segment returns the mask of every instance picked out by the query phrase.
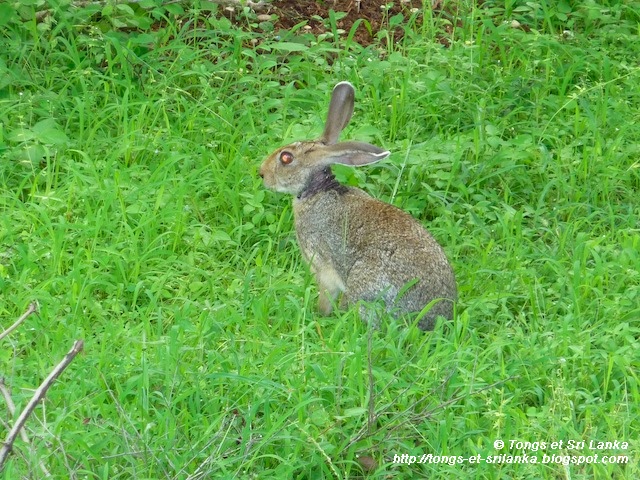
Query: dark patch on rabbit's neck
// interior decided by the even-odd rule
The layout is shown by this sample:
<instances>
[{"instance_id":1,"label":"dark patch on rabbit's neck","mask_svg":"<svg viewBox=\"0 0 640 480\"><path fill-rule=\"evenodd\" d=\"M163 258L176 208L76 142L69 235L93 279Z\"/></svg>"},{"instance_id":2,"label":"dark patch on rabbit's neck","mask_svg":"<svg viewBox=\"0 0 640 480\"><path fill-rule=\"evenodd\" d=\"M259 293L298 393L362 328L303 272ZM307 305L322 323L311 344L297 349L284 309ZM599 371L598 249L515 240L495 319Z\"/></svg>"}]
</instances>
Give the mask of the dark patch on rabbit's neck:
<instances>
[{"instance_id":1,"label":"dark patch on rabbit's neck","mask_svg":"<svg viewBox=\"0 0 640 480\"><path fill-rule=\"evenodd\" d=\"M329 166L328 166L323 169L316 171L310 178L305 187L297 196L298 199L304 199L312 196L318 193L332 190L336 190L340 194L346 193L348 188L337 181Z\"/></svg>"}]
</instances>

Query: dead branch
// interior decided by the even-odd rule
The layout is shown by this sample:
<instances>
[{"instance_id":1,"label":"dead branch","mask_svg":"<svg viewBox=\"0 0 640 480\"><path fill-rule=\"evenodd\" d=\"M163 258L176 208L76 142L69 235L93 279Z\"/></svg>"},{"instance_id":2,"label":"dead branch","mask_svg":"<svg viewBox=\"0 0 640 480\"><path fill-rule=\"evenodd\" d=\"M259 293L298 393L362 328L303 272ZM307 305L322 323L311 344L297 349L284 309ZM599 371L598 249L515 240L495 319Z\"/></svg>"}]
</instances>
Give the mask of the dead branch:
<instances>
[{"instance_id":1,"label":"dead branch","mask_svg":"<svg viewBox=\"0 0 640 480\"><path fill-rule=\"evenodd\" d=\"M71 349L36 390L32 397L21 413L15 424L7 436L0 450L0 471L2 471L4 465L13 446L15 440L28 418L36 407L39 402L44 398L48 389L69 365L80 351L82 351L84 344L83 340L76 340Z\"/></svg>"},{"instance_id":2,"label":"dead branch","mask_svg":"<svg viewBox=\"0 0 640 480\"><path fill-rule=\"evenodd\" d=\"M15 405L10 394L3 377L0 377L0 391L5 400L9 414L9 417L13 417L15 413ZM26 443L30 443L28 437L25 431L21 430L20 432L22 440Z\"/></svg>"},{"instance_id":3,"label":"dead branch","mask_svg":"<svg viewBox=\"0 0 640 480\"><path fill-rule=\"evenodd\" d=\"M0 392L4 398L6 403L10 418L15 415L15 404L14 404L8 388L7 387L3 377L0 377ZM31 447L31 443L25 429L20 429L20 436L23 442ZM46 467L42 460L39 461L39 466L43 473L45 477L51 477L51 474Z\"/></svg>"},{"instance_id":4,"label":"dead branch","mask_svg":"<svg viewBox=\"0 0 640 480\"><path fill-rule=\"evenodd\" d=\"M22 316L12 325L8 329L3 331L0 335L0 340L1 340L8 335L20 325L24 321L32 314L37 312L38 308L37 302L32 302L28 308Z\"/></svg>"}]
</instances>

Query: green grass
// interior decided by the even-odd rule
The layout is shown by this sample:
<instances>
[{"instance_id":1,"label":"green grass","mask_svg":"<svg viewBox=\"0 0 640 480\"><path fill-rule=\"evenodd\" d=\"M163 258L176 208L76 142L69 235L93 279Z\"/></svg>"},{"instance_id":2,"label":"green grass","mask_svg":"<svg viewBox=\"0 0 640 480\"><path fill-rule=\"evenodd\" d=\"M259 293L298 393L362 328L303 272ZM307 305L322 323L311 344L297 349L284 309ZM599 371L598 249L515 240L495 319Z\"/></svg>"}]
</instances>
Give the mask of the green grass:
<instances>
[{"instance_id":1,"label":"green grass","mask_svg":"<svg viewBox=\"0 0 640 480\"><path fill-rule=\"evenodd\" d=\"M32 447L18 441L2 478L41 478L40 461L58 478L116 479L281 478L638 478L640 441L640 110L640 4L636 2L588 2L573 11L564 2L484 2L483 8L459 1L450 18L425 12L424 21L409 20L405 37L385 50L269 29L248 15L242 31L207 11L205 3L191 10L150 1L146 7L97 11L63 6L39 23L29 2L1 5L0 108L0 316L5 329L36 299L41 311L1 343L0 370L20 411L38 385L78 337L85 339L85 350L54 385L27 425ZM338 176L417 216L444 246L456 271L461 296L455 320L425 334L390 321L378 331L369 331L352 310L324 318L315 312L316 289L295 243L289 198L264 190L256 171L263 157L284 142L320 134L332 86L347 79L358 89L355 117L345 136L379 144L394 152L384 165L358 170L339 169ZM627 455L628 464L393 464L394 455L522 455L519 448L494 448L497 439L547 443L528 455ZM589 441L629 441L628 449L590 450ZM455 25L450 49L434 43L446 23ZM584 449L550 448L558 440L587 441ZM378 468L364 474L357 457L374 457ZM14 421L5 414L0 425L0 437ZM530 27L529 32L509 26L514 19Z\"/></svg>"}]
</instances>

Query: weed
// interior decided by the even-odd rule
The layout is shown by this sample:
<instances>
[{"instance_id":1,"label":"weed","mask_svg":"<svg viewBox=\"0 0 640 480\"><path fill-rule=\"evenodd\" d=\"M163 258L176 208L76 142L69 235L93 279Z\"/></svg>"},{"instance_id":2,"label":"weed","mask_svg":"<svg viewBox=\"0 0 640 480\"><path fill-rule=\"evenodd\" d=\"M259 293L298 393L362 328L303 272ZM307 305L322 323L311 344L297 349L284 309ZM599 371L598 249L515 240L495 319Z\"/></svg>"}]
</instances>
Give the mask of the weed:
<instances>
[{"instance_id":1,"label":"weed","mask_svg":"<svg viewBox=\"0 0 640 480\"><path fill-rule=\"evenodd\" d=\"M28 424L34 452L18 442L3 478L35 478L40 460L59 478L348 478L362 475L358 457L374 458L378 466L368 477L636 478L638 473L640 222L638 10L635 2L588 2L574 8L566 2L455 2L460 8L450 13L448 49L439 44L445 19L427 10L407 20L406 34L397 43L385 30L386 50L361 46L337 34L337 14L327 20L333 34L319 39L298 31L273 33L247 13L241 29L202 2L191 7L151 2L75 8L65 1L43 17L32 1L0 5L3 50L0 65L0 314L8 325L36 298L42 311L4 341L0 365L19 407L27 402L31 389L76 338L85 338L85 348ZM451 257L461 290L456 319L428 334L392 322L371 333L352 310L323 319L314 310L316 289L295 245L289 200L263 189L256 168L273 146L319 135L329 91L338 80L350 80L358 89L357 111L345 137L377 143L394 152L386 164L364 170L336 169L338 177L402 208L425 223ZM395 454L459 457L534 455L539 463L393 463ZM543 455L593 456L626 455L628 464L542 462ZM588 441L629 441L625 449L593 450ZM586 441L583 449L551 448L559 440ZM533 452L510 444L510 440L548 445ZM390 30L404 19L390 17Z\"/></svg>"}]
</instances>

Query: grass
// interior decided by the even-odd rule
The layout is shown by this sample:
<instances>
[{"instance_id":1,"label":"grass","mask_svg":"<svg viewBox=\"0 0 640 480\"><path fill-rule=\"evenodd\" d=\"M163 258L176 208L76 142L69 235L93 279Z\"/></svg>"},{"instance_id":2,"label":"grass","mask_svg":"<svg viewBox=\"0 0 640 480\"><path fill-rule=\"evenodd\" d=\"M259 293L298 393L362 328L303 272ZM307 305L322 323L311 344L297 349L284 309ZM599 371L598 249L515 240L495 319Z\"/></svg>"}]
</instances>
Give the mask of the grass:
<instances>
[{"instance_id":1,"label":"grass","mask_svg":"<svg viewBox=\"0 0 640 480\"><path fill-rule=\"evenodd\" d=\"M454 478L637 478L639 458L640 276L640 135L639 4L635 2L590 2L567 12L563 2L484 2L482 7L458 1L457 19L427 14L386 50L288 32L264 33L248 13L241 29L209 13L205 3L187 11L177 5L96 11L62 6L56 14L36 23L31 3L4 11L0 67L0 315L5 329L35 298L41 311L2 343L0 369L20 411L43 378L77 338L85 338L85 351L54 385L27 425L32 446L17 441L2 478L40 478L42 461L55 478ZM320 134L331 87L339 80L350 80L358 90L355 116L346 136L380 144L394 153L384 165L358 170L338 169L340 180L357 185L419 217L445 247L456 271L461 296L455 319L428 334L390 322L372 333L351 310L324 319L315 312L316 289L295 243L289 198L264 190L256 171L263 157L284 142ZM393 456L430 454L451 456L534 455L539 463L398 464ZM626 455L624 464L543 462L543 455L592 456ZM589 441L628 441L628 448L589 449ZM454 25L449 49L434 42L446 23ZM559 440L586 441L585 448L550 447ZM365 472L360 464L370 456L377 466ZM12 421L6 414L0 426L2 438ZM509 441L540 443L526 450ZM511 28L514 18L530 29Z\"/></svg>"}]
</instances>

